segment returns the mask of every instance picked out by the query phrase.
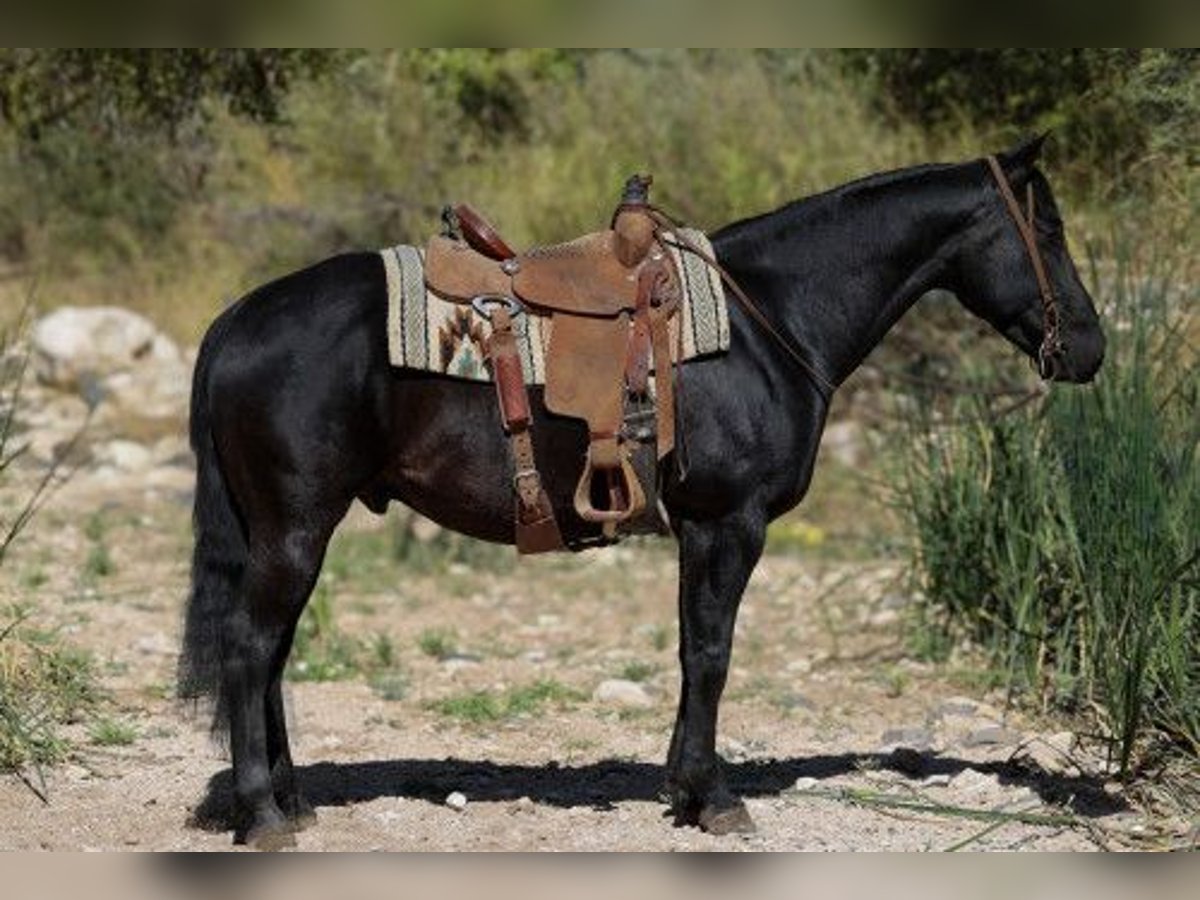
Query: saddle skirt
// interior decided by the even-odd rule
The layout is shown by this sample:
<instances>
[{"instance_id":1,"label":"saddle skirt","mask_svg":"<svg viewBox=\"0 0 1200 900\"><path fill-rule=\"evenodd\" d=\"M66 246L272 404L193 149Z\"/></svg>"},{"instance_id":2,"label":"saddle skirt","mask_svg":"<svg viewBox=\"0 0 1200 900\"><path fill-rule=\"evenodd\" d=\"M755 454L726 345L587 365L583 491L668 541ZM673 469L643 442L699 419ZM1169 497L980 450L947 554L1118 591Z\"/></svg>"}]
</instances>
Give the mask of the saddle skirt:
<instances>
[{"instance_id":1,"label":"saddle skirt","mask_svg":"<svg viewBox=\"0 0 1200 900\"><path fill-rule=\"evenodd\" d=\"M386 273L388 300L387 331L391 365L474 381L492 381L491 374L485 364L484 340L487 334L486 322L467 305L444 299L425 287L424 247L400 245L380 250ZM669 234L666 243L680 277L683 297L680 313L671 319L671 347L678 347L682 329L682 360L728 351L730 337L726 300L719 274L692 252L670 241ZM551 320L543 316L519 315L513 320L525 378L530 384L546 384L546 352L550 342ZM711 255L711 245L703 233L693 229L680 229L681 233Z\"/></svg>"}]
</instances>

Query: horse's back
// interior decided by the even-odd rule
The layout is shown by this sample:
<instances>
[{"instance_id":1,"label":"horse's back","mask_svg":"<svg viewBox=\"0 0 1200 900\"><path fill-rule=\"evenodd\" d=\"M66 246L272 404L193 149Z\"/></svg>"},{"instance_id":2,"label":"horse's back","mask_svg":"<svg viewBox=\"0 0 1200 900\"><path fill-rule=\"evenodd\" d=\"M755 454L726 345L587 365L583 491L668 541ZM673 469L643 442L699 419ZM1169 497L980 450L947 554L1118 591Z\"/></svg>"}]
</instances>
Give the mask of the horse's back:
<instances>
[{"instance_id":1,"label":"horse's back","mask_svg":"<svg viewBox=\"0 0 1200 900\"><path fill-rule=\"evenodd\" d=\"M382 461L374 458L381 441L380 396L387 374L386 319L386 282L381 259L375 253L354 253L334 257L259 287L231 305L213 324L201 347L193 383L193 419L203 416L237 494L280 488L279 479L304 476L311 484L321 480L342 494Z\"/></svg>"}]
</instances>

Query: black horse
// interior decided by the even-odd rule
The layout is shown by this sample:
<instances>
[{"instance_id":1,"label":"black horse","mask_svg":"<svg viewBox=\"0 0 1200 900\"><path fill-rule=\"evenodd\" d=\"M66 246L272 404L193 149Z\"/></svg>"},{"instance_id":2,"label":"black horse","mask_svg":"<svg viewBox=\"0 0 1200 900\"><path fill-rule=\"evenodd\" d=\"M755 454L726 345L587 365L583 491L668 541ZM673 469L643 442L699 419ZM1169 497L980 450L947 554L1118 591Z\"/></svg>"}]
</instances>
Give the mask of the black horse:
<instances>
[{"instance_id":1,"label":"black horse","mask_svg":"<svg viewBox=\"0 0 1200 900\"><path fill-rule=\"evenodd\" d=\"M731 301L729 353L685 364L679 421L687 468L665 459L663 497L678 539L681 693L665 773L676 821L723 833L753 827L743 805L726 787L715 751L717 717L740 597L763 548L768 522L797 505L808 488L833 386L846 378L921 294L935 287L948 290L1031 358L1046 357L1046 312L1034 273L1034 258L1044 266L1058 327L1052 359L1042 358L1045 376L1068 382L1088 382L1101 364L1105 344L1094 307L1069 256L1050 186L1036 167L1040 138L999 156L1002 180L983 161L927 165L872 176L721 229L712 238L716 255L777 331L775 336ZM190 428L198 469L194 514L195 552L180 671L180 695L215 699L215 728L230 736L239 839L266 846L291 841L290 833L314 819L295 782L285 725L281 680L297 621L315 583L330 536L356 497L379 513L394 499L461 533L506 544L514 540L511 462L492 387L390 367L386 343L385 276L378 253L341 255L252 291L219 316L203 341L194 375ZM593 533L572 511L571 496L588 437L580 422L547 415L534 391L536 451L567 541ZM1003 179L1022 197L1029 186L1037 213L1027 245L1000 190ZM801 366L784 344L803 356L812 371Z\"/></svg>"}]
</instances>

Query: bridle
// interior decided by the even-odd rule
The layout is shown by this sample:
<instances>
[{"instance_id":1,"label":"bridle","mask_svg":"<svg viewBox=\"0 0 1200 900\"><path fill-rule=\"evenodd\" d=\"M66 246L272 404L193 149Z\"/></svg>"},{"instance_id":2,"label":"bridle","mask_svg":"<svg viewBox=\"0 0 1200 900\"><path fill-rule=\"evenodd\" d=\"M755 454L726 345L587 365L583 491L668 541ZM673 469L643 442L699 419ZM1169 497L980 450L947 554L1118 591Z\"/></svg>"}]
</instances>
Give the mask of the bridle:
<instances>
[{"instance_id":1,"label":"bridle","mask_svg":"<svg viewBox=\"0 0 1200 900\"><path fill-rule=\"evenodd\" d=\"M1060 336L1060 314L1056 299L1045 270L1045 264L1039 249L1034 228L1035 213L1034 206L1034 194L1032 182L1027 183L1027 196L1026 211L1024 215L1008 180L995 156L987 156L986 161L1025 246L1036 278L1043 309L1043 338L1039 348L1036 363L1039 376L1047 381L1057 373L1059 360L1067 348Z\"/></svg>"}]
</instances>

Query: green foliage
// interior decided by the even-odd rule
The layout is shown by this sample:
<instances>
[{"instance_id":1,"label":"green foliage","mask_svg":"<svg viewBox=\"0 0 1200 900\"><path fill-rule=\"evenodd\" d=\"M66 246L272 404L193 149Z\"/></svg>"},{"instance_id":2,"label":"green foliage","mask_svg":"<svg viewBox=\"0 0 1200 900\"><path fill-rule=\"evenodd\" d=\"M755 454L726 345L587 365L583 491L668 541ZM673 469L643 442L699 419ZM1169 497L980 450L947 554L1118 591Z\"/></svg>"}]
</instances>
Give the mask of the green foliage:
<instances>
[{"instance_id":1,"label":"green foliage","mask_svg":"<svg viewBox=\"0 0 1200 900\"><path fill-rule=\"evenodd\" d=\"M58 632L32 627L36 608L12 605L0 612L0 771L20 771L62 761L71 747L60 731L62 725L74 721L94 707L99 699L92 657L63 643ZM8 490L10 467L25 451L18 439L16 416L28 363L28 352L17 349L19 333L27 321L28 302L15 322L3 321L0 332L0 483L10 504L0 519L0 567L5 563L8 551L33 519L59 467L52 464L38 481L21 495ZM45 579L43 574L25 579L31 587Z\"/></svg>"},{"instance_id":2,"label":"green foliage","mask_svg":"<svg viewBox=\"0 0 1200 900\"><path fill-rule=\"evenodd\" d=\"M1013 137L1054 128L1056 139L1050 150L1053 160L1069 162L1080 180L1089 169L1095 178L1087 186L1117 183L1124 191L1144 185L1146 161L1158 157L1168 165L1195 165L1200 144L1200 52L1193 49L1049 48L1000 48L996 49L882 49L846 51L842 57L849 70L863 75L875 94L879 107L929 129L953 127L965 121L978 130Z\"/></svg>"},{"instance_id":3,"label":"green foliage","mask_svg":"<svg viewBox=\"0 0 1200 900\"><path fill-rule=\"evenodd\" d=\"M1200 365L1178 312L1187 303L1169 299L1168 281L1125 274L1098 295L1110 312L1108 360L1093 388L1056 388L1043 406L998 416L979 395L960 399L951 411L959 426L938 426L927 417L916 430L898 496L915 533L915 565L930 603L920 611L916 636L933 655L945 655L957 636L983 644L1007 672L1010 686L1073 709L1098 705L1124 771L1133 764L1140 740L1155 732L1194 754L1200 747L1200 529Z\"/></svg>"},{"instance_id":4,"label":"green foliage","mask_svg":"<svg viewBox=\"0 0 1200 900\"><path fill-rule=\"evenodd\" d=\"M368 655L362 640L345 633L337 626L334 613L334 595L328 578L322 574L296 628L288 669L289 679L296 681L328 681L352 678L362 671L363 661Z\"/></svg>"},{"instance_id":5,"label":"green foliage","mask_svg":"<svg viewBox=\"0 0 1200 900\"><path fill-rule=\"evenodd\" d=\"M339 627L335 613L334 586L348 577L334 574L340 568L336 565L322 573L296 628L286 674L292 681L333 681L365 676L374 690L386 699L400 699L407 690L407 677L402 668L393 640L387 634L378 634L370 639L348 634ZM359 542L351 540L348 546L357 547Z\"/></svg>"},{"instance_id":6,"label":"green foliage","mask_svg":"<svg viewBox=\"0 0 1200 900\"><path fill-rule=\"evenodd\" d=\"M407 696L410 685L409 677L402 670L390 669L370 677L370 685L373 691L382 699L386 701L401 701Z\"/></svg>"},{"instance_id":7,"label":"green foliage","mask_svg":"<svg viewBox=\"0 0 1200 900\"><path fill-rule=\"evenodd\" d=\"M449 697L430 703L429 708L444 716L477 725L516 717L536 714L548 703L560 708L585 699L585 695L552 679L541 679L531 684L513 688L503 692L482 690Z\"/></svg>"},{"instance_id":8,"label":"green foliage","mask_svg":"<svg viewBox=\"0 0 1200 900\"><path fill-rule=\"evenodd\" d=\"M390 564L399 569L424 573L441 572L454 565L488 571L505 571L515 566L515 555L511 547L482 541L433 525L433 534L421 533L415 522L415 516L411 516L399 522L394 532Z\"/></svg>"},{"instance_id":9,"label":"green foliage","mask_svg":"<svg viewBox=\"0 0 1200 900\"><path fill-rule=\"evenodd\" d=\"M0 771L18 771L31 766L35 768L62 761L70 751L70 743L60 733L63 724L77 721L95 708L100 699L92 656L62 643L58 633L38 630L27 625L32 609L14 607L7 610L0 628Z\"/></svg>"},{"instance_id":10,"label":"green foliage","mask_svg":"<svg viewBox=\"0 0 1200 900\"><path fill-rule=\"evenodd\" d=\"M110 576L116 569L106 537L107 528L102 512L94 512L85 523L84 533L89 542L89 547L81 575L85 584L93 583L96 579Z\"/></svg>"},{"instance_id":11,"label":"green foliage","mask_svg":"<svg viewBox=\"0 0 1200 900\"><path fill-rule=\"evenodd\" d=\"M422 653L435 659L443 660L457 653L457 635L454 629L425 629L419 635L417 641L418 646Z\"/></svg>"},{"instance_id":12,"label":"green foliage","mask_svg":"<svg viewBox=\"0 0 1200 900\"><path fill-rule=\"evenodd\" d=\"M627 680L635 682L643 682L652 678L660 670L657 664L640 661L633 661L626 664L622 669L620 677Z\"/></svg>"},{"instance_id":13,"label":"green foliage","mask_svg":"<svg viewBox=\"0 0 1200 900\"><path fill-rule=\"evenodd\" d=\"M104 248L124 264L143 247L154 248L168 235L181 207L201 194L217 150L208 131L216 109L259 123L280 122L283 99L293 82L318 76L339 57L326 51L179 49L0 49L0 244L0 256L18 260L38 250L41 243Z\"/></svg>"},{"instance_id":14,"label":"green foliage","mask_svg":"<svg viewBox=\"0 0 1200 900\"><path fill-rule=\"evenodd\" d=\"M210 97L220 98L232 113L263 122L279 121L282 99L293 80L315 75L328 67L335 57L327 52L308 50L248 49L191 49L5 49L0 52L0 117L30 143L40 143L53 129L86 129L113 132L122 130L163 131L175 138L184 122L202 113L203 103Z\"/></svg>"},{"instance_id":15,"label":"green foliage","mask_svg":"<svg viewBox=\"0 0 1200 900\"><path fill-rule=\"evenodd\" d=\"M494 141L510 137L529 139L533 105L532 95L541 83L565 82L579 77L582 71L582 57L579 51L539 48L518 51L439 48L407 51L401 58L442 109L449 105L456 110L462 127L470 128L478 139Z\"/></svg>"},{"instance_id":16,"label":"green foliage","mask_svg":"<svg viewBox=\"0 0 1200 900\"><path fill-rule=\"evenodd\" d=\"M89 730L89 737L92 743L99 746L128 746L135 742L138 736L137 729L129 723L106 717L102 717L93 722Z\"/></svg>"}]
</instances>

